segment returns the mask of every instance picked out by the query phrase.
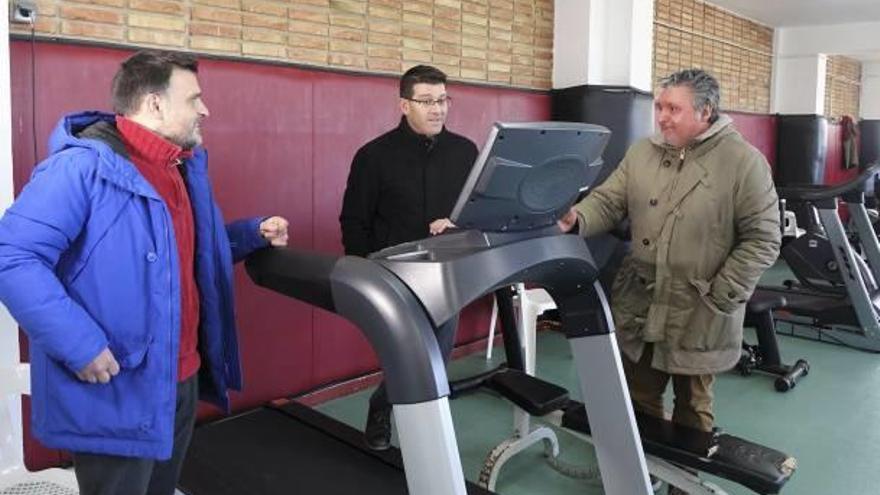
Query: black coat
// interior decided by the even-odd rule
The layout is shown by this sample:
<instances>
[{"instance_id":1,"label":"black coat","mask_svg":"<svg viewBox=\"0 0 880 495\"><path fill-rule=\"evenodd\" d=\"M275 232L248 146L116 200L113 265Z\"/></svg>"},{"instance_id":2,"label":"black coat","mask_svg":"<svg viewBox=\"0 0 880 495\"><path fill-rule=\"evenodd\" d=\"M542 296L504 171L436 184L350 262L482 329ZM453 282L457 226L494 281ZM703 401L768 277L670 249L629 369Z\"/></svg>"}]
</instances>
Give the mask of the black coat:
<instances>
[{"instance_id":1,"label":"black coat","mask_svg":"<svg viewBox=\"0 0 880 495\"><path fill-rule=\"evenodd\" d=\"M476 144L464 137L444 130L432 139L416 134L402 117L399 126L361 147L354 157L349 175L340 217L342 239L346 254L362 256L392 245L424 238L429 235L429 222L449 216L478 154Z\"/></svg>"}]
</instances>

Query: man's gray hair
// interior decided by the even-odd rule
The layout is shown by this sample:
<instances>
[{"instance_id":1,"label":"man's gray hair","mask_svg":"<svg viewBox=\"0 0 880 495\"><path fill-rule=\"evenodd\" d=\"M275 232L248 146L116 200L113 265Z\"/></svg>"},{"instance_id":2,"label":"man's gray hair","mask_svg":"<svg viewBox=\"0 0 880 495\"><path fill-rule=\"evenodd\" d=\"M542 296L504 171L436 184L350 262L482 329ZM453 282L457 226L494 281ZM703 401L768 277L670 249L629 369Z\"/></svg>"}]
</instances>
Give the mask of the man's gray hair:
<instances>
[{"instance_id":1,"label":"man's gray hair","mask_svg":"<svg viewBox=\"0 0 880 495\"><path fill-rule=\"evenodd\" d=\"M699 69L686 69L674 73L660 80L660 84L662 88L685 86L691 88L693 95L693 104L694 108L697 112L701 112L705 107L710 107L710 122L714 122L718 117L718 111L720 103L720 88L716 79L706 71Z\"/></svg>"}]
</instances>

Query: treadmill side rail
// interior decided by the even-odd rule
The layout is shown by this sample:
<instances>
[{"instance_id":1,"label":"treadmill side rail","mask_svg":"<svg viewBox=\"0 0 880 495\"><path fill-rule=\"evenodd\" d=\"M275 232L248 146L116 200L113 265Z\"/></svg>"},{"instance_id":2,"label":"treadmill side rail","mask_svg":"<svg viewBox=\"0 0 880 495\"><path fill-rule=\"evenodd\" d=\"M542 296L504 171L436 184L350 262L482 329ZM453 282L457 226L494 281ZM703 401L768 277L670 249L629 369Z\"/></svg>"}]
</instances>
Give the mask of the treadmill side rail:
<instances>
[{"instance_id":1,"label":"treadmill side rail","mask_svg":"<svg viewBox=\"0 0 880 495\"><path fill-rule=\"evenodd\" d=\"M853 309L856 314L862 330L865 336L872 339L880 339L880 318L878 318L878 310L873 303L867 284L861 273L857 269L856 254L849 244L844 228L836 209L831 210L819 208L819 214L829 240L835 248L834 252L838 265L843 271L843 276Z\"/></svg>"},{"instance_id":2,"label":"treadmill side rail","mask_svg":"<svg viewBox=\"0 0 880 495\"><path fill-rule=\"evenodd\" d=\"M594 443L605 493L612 495L651 494L652 490L648 475L646 461L627 386L624 377L621 359L617 346L616 336L612 334L584 336L568 340L576 358L575 363L582 394L593 429Z\"/></svg>"},{"instance_id":3,"label":"treadmill side rail","mask_svg":"<svg viewBox=\"0 0 880 495\"><path fill-rule=\"evenodd\" d=\"M395 404L392 409L401 448L409 493L415 495L466 495L465 483L453 424L448 399L444 397L434 401L418 404ZM437 472L448 473L449 476L436 477ZM434 428L426 428L427 424L434 425Z\"/></svg>"},{"instance_id":4,"label":"treadmill side rail","mask_svg":"<svg viewBox=\"0 0 880 495\"><path fill-rule=\"evenodd\" d=\"M336 312L358 326L369 341L379 358L384 373L389 401L393 404L411 404L432 401L449 394L448 378L432 325L419 302L403 283L391 273L375 262L358 257L346 256L338 262L330 275L330 279Z\"/></svg>"},{"instance_id":5,"label":"treadmill side rail","mask_svg":"<svg viewBox=\"0 0 880 495\"><path fill-rule=\"evenodd\" d=\"M864 253L869 268L874 280L874 284L869 288L871 292L876 291L880 282L880 243L877 242L877 237L872 225L862 197L862 202L846 202L851 218L856 228L860 241L860 245Z\"/></svg>"}]
</instances>

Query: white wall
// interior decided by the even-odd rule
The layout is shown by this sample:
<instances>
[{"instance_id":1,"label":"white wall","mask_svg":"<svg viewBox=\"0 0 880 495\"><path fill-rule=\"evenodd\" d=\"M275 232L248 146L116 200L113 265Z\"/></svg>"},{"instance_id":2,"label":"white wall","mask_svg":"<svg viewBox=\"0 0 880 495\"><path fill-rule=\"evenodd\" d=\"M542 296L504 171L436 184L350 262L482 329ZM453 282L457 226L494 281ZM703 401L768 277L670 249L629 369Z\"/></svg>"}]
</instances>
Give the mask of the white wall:
<instances>
[{"instance_id":1,"label":"white wall","mask_svg":"<svg viewBox=\"0 0 880 495\"><path fill-rule=\"evenodd\" d=\"M862 69L862 80L860 110L860 118L865 119L880 120L880 62L864 63Z\"/></svg>"},{"instance_id":2,"label":"white wall","mask_svg":"<svg viewBox=\"0 0 880 495\"><path fill-rule=\"evenodd\" d=\"M858 58L861 54L880 53L880 22L867 22L822 26L803 26L778 28L777 47L777 53L785 56L812 55L822 53L830 55L845 55Z\"/></svg>"},{"instance_id":3,"label":"white wall","mask_svg":"<svg viewBox=\"0 0 880 495\"><path fill-rule=\"evenodd\" d=\"M600 85L629 86L647 91L652 89L651 77L653 49L653 0L555 0L553 88L563 88L585 84Z\"/></svg>"},{"instance_id":4,"label":"white wall","mask_svg":"<svg viewBox=\"0 0 880 495\"><path fill-rule=\"evenodd\" d=\"M631 46L629 71L630 75L630 86L650 92L653 88L652 74L653 66L654 0L634 0L631 5L632 13L630 28Z\"/></svg>"},{"instance_id":5,"label":"white wall","mask_svg":"<svg viewBox=\"0 0 880 495\"><path fill-rule=\"evenodd\" d=\"M566 88L585 84L587 80L589 42L590 0L555 0L554 9L554 35L552 84L554 88Z\"/></svg>"},{"instance_id":6,"label":"white wall","mask_svg":"<svg viewBox=\"0 0 880 495\"><path fill-rule=\"evenodd\" d=\"M771 113L789 114L807 114L822 115L824 111L824 100L826 81L827 56L819 54L804 56L776 56L774 61L773 76L773 95L771 107Z\"/></svg>"}]
</instances>

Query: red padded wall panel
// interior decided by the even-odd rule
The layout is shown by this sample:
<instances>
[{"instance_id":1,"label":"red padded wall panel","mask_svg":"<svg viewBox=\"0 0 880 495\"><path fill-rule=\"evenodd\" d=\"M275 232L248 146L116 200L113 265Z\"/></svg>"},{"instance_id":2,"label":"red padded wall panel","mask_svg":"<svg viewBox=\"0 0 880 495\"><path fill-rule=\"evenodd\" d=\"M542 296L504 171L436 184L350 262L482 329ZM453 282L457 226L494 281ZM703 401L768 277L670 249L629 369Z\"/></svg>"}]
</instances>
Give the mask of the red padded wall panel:
<instances>
[{"instance_id":1,"label":"red padded wall panel","mask_svg":"<svg viewBox=\"0 0 880 495\"><path fill-rule=\"evenodd\" d=\"M457 85L449 87L449 93L454 99L449 111L448 124L450 130L468 137L477 144L478 148L482 147L488 134L490 127L495 121L499 120L498 99L490 89L472 86Z\"/></svg>"},{"instance_id":2,"label":"red padded wall panel","mask_svg":"<svg viewBox=\"0 0 880 495\"><path fill-rule=\"evenodd\" d=\"M35 67L36 85L31 78L31 44L23 42L12 42L10 48L13 130L12 135L15 187L16 194L28 179L35 163L33 151L32 112L33 95L32 86L36 88L36 109L37 156L45 159L47 152L47 138L62 114L79 110L94 109L108 110L110 106L110 82L119 62L127 53L120 50L91 47L87 48L74 46L43 43L35 44L36 62Z\"/></svg>"},{"instance_id":3,"label":"red padded wall panel","mask_svg":"<svg viewBox=\"0 0 880 495\"><path fill-rule=\"evenodd\" d=\"M210 153L210 171L216 197L227 219L256 215L280 214L290 220L290 241L292 245L308 248L313 247L312 155L313 79L311 74L304 71L237 62L206 60L200 64L200 79L206 103L212 113L204 123L205 141ZM245 391L233 396L233 407L237 409L254 406L271 398L291 394L312 386L311 348L313 343L311 307L256 287L246 277L240 265L236 274L236 295Z\"/></svg>"},{"instance_id":4,"label":"red padded wall panel","mask_svg":"<svg viewBox=\"0 0 880 495\"><path fill-rule=\"evenodd\" d=\"M69 453L56 450L48 449L32 437L30 422L31 407L30 402L30 396L22 396L22 417L25 418L23 422L23 435L25 439L23 449L25 467L31 471L35 471L51 467L68 465L72 463L72 458Z\"/></svg>"},{"instance_id":5,"label":"red padded wall panel","mask_svg":"<svg viewBox=\"0 0 880 495\"><path fill-rule=\"evenodd\" d=\"M526 93L510 90L505 90L498 93L498 102L499 120L506 121L546 121L551 119L551 111L549 103L549 98L546 94L534 92Z\"/></svg>"},{"instance_id":6,"label":"red padded wall panel","mask_svg":"<svg viewBox=\"0 0 880 495\"><path fill-rule=\"evenodd\" d=\"M395 79L323 73L314 87L313 104L317 110L313 122L314 153L313 158L314 221L313 225L314 247L318 250L343 254L338 216L352 158L359 147L397 124L400 113L397 106L397 84ZM314 382L318 384L336 381L375 369L378 363L367 341L355 326L334 314L323 311L313 311L314 344L312 350Z\"/></svg>"},{"instance_id":7,"label":"red padded wall panel","mask_svg":"<svg viewBox=\"0 0 880 495\"><path fill-rule=\"evenodd\" d=\"M764 154L771 167L775 167L776 158L777 136L777 118L773 115L767 115L743 113L729 112L728 115L732 118L737 129L743 136L746 140Z\"/></svg>"},{"instance_id":8,"label":"red padded wall panel","mask_svg":"<svg viewBox=\"0 0 880 495\"><path fill-rule=\"evenodd\" d=\"M315 198L314 227L315 249L342 253L341 236L338 219L342 198L351 161L356 152L362 145L397 125L400 117L397 94L397 81L389 78L323 73L317 80L314 87L313 103L316 110L313 122L314 153L312 158L314 175L313 184Z\"/></svg>"}]
</instances>

